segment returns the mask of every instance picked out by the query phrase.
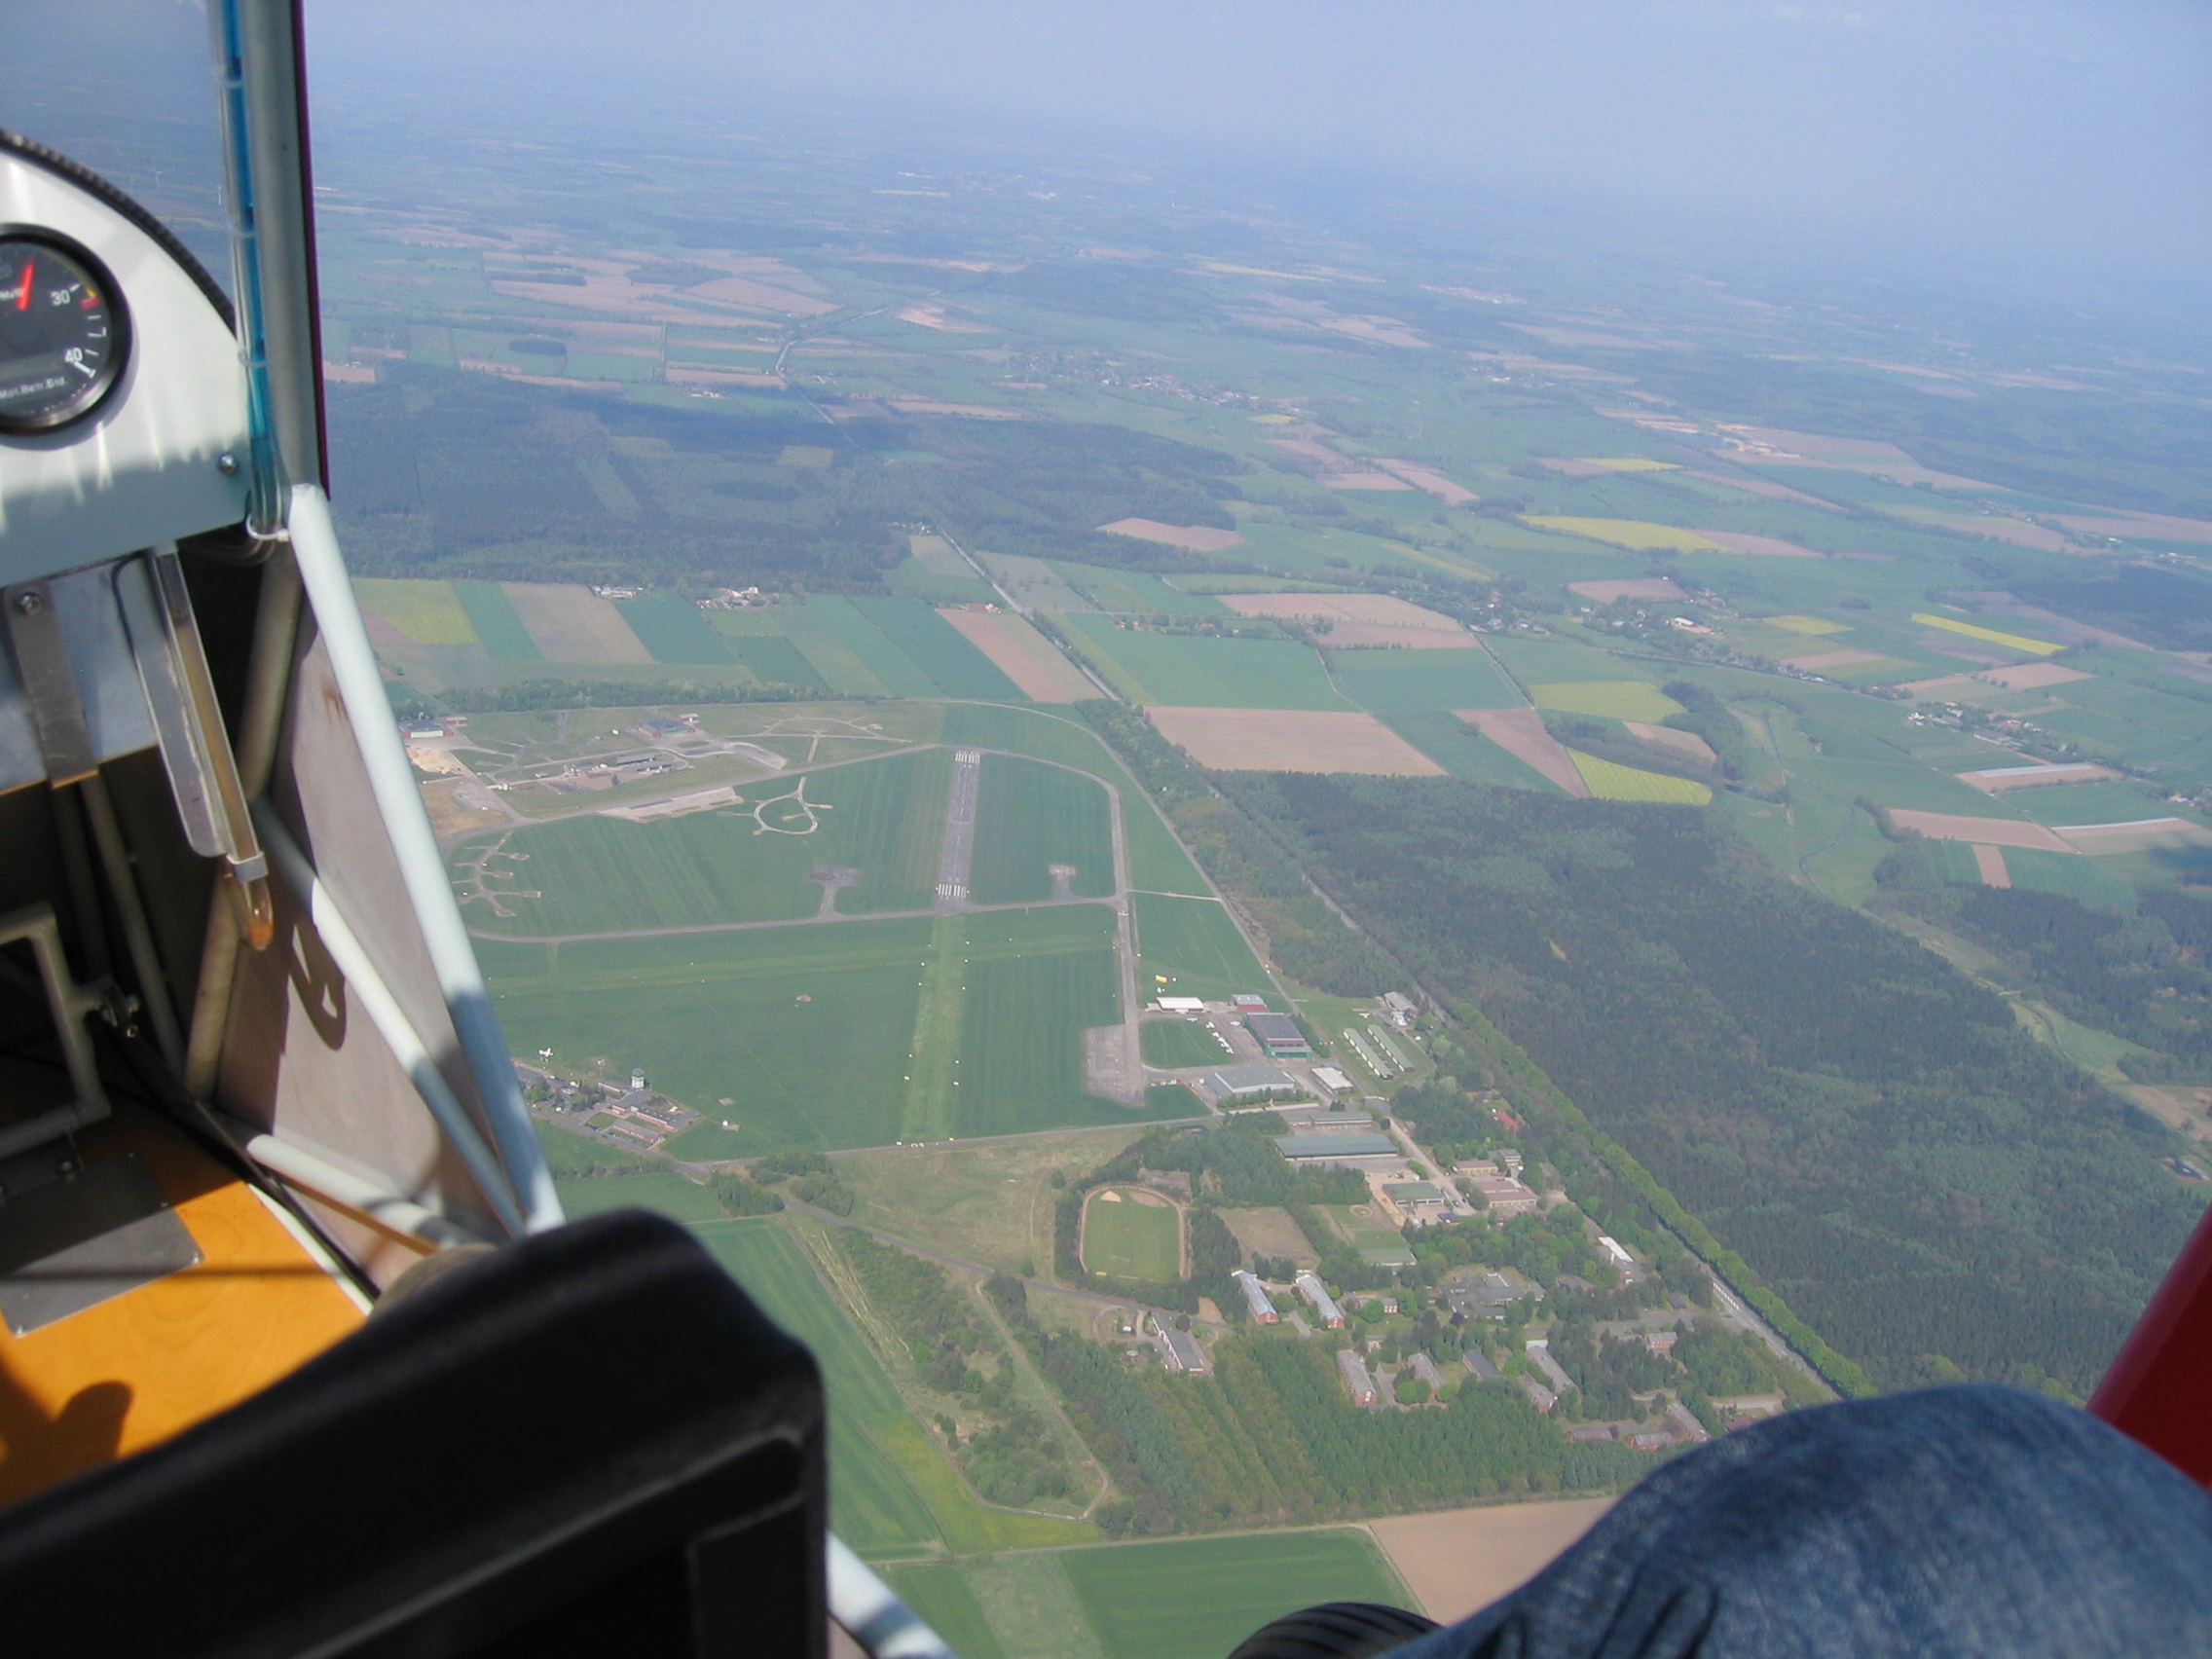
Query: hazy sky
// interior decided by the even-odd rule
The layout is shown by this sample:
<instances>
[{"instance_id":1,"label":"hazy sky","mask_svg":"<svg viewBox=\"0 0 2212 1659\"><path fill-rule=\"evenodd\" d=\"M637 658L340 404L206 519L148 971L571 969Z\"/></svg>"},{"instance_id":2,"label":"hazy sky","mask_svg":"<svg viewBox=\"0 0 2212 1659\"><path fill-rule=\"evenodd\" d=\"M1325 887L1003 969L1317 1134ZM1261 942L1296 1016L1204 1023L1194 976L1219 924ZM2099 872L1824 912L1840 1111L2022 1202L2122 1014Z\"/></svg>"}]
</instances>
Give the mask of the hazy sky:
<instances>
[{"instance_id":1,"label":"hazy sky","mask_svg":"<svg viewBox=\"0 0 2212 1659\"><path fill-rule=\"evenodd\" d=\"M745 98L862 100L891 120L926 115L938 126L1205 161L1257 157L1429 177L1458 185L1840 236L1919 259L2196 280L2212 264L2212 7L2201 0L1870 0L1846 7L1747 0L1480 0L1330 3L1313 0L1117 0L1084 7L1046 0L811 0L779 4L548 0L307 0L318 82L334 94L430 63L443 78L527 82L588 105L605 92L650 102L654 87L731 92L742 121Z\"/></svg>"}]
</instances>

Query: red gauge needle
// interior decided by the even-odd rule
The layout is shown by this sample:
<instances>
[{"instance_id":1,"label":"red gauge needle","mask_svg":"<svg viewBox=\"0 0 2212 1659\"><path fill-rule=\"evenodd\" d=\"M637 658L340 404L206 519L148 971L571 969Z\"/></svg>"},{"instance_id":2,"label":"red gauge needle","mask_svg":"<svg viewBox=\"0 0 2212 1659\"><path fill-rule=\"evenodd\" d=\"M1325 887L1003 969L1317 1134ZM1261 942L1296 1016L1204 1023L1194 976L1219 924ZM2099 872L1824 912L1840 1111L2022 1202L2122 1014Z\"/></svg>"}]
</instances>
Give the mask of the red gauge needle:
<instances>
[{"instance_id":1,"label":"red gauge needle","mask_svg":"<svg viewBox=\"0 0 2212 1659\"><path fill-rule=\"evenodd\" d=\"M16 309L19 311L27 311L30 301L34 270L33 263L27 261L24 267L20 285L16 297Z\"/></svg>"}]
</instances>

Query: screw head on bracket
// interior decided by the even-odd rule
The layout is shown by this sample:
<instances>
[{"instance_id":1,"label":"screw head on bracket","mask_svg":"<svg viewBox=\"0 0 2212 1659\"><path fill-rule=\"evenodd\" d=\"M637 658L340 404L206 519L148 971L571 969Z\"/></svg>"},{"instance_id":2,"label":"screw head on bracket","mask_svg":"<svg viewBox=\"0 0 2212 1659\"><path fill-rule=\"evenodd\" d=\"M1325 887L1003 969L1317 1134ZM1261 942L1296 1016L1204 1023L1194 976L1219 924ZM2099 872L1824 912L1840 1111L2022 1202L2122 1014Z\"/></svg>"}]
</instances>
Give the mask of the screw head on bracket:
<instances>
[{"instance_id":1,"label":"screw head on bracket","mask_svg":"<svg viewBox=\"0 0 2212 1659\"><path fill-rule=\"evenodd\" d=\"M240 461L235 454L225 452L216 459L217 469L226 477L234 476L240 471Z\"/></svg>"},{"instance_id":2,"label":"screw head on bracket","mask_svg":"<svg viewBox=\"0 0 2212 1659\"><path fill-rule=\"evenodd\" d=\"M34 589L21 591L14 597L13 606L18 612L26 616L35 614L43 608L44 602L41 594Z\"/></svg>"}]
</instances>

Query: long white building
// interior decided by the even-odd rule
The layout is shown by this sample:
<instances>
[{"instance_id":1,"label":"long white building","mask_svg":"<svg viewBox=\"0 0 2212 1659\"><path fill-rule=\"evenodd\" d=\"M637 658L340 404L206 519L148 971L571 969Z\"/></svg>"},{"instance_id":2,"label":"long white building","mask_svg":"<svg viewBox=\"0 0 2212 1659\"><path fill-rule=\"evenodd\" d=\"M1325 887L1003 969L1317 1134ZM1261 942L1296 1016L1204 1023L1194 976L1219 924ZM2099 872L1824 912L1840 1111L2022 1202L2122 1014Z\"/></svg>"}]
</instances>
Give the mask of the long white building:
<instances>
[{"instance_id":1,"label":"long white building","mask_svg":"<svg viewBox=\"0 0 2212 1659\"><path fill-rule=\"evenodd\" d=\"M1310 1272L1302 1272L1297 1277L1295 1285L1299 1295L1314 1309L1317 1315L1327 1328L1342 1329L1346 1322L1345 1314L1317 1276Z\"/></svg>"},{"instance_id":2,"label":"long white building","mask_svg":"<svg viewBox=\"0 0 2212 1659\"><path fill-rule=\"evenodd\" d=\"M1263 1324L1276 1323L1279 1316L1265 1288L1252 1272L1240 1270L1234 1272L1233 1276L1244 1295L1249 1311L1256 1322Z\"/></svg>"}]
</instances>

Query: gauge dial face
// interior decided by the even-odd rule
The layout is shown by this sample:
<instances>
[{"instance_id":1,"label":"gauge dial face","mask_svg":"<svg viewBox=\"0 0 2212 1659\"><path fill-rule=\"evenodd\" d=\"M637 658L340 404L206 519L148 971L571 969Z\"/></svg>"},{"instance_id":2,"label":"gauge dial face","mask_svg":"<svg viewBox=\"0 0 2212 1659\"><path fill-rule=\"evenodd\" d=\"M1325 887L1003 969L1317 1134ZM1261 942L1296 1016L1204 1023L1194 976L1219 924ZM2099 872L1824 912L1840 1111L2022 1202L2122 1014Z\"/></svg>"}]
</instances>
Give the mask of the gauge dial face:
<instances>
[{"instance_id":1,"label":"gauge dial face","mask_svg":"<svg viewBox=\"0 0 2212 1659\"><path fill-rule=\"evenodd\" d=\"M51 431L92 415L116 386L129 351L128 318L123 302L105 269L87 249L51 232L0 227L0 433L23 434Z\"/></svg>"}]
</instances>

